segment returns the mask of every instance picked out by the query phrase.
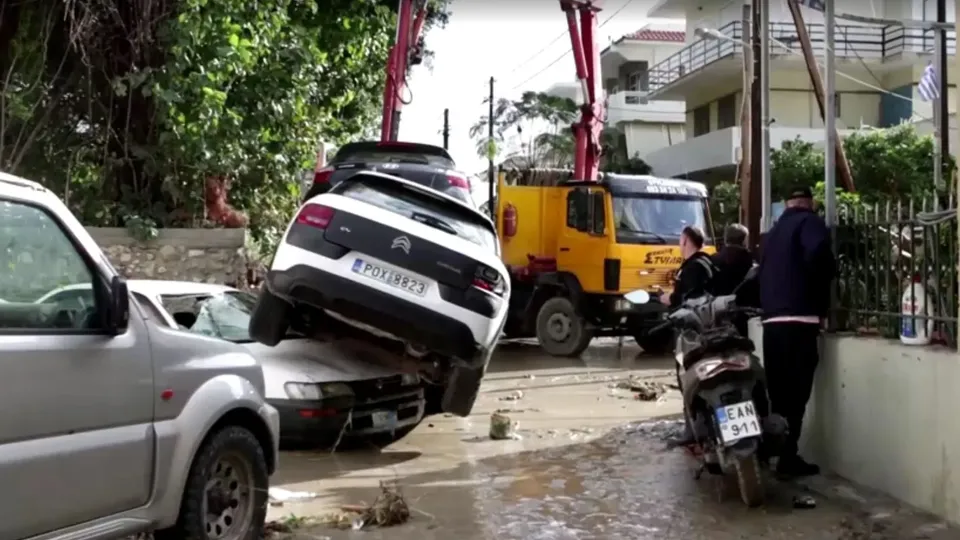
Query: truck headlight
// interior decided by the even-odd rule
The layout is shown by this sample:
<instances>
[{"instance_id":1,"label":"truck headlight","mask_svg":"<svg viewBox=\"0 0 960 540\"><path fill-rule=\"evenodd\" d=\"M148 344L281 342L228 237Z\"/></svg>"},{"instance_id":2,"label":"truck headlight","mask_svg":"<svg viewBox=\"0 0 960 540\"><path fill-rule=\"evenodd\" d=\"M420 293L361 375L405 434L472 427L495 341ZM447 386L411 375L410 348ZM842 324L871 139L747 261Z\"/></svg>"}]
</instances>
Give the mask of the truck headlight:
<instances>
[{"instance_id":1,"label":"truck headlight","mask_svg":"<svg viewBox=\"0 0 960 540\"><path fill-rule=\"evenodd\" d=\"M304 400L320 400L341 397L353 397L354 393L350 386L344 383L311 383L289 382L284 385L284 389L287 395L291 399Z\"/></svg>"}]
</instances>

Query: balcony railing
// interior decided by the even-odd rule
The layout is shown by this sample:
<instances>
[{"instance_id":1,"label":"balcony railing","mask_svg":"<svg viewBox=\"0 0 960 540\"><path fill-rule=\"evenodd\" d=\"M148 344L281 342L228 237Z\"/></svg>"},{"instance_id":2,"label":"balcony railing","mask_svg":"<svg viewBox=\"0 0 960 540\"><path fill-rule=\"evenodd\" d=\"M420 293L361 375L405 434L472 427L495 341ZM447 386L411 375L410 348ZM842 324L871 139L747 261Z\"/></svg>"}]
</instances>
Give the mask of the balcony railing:
<instances>
[{"instance_id":1,"label":"balcony railing","mask_svg":"<svg viewBox=\"0 0 960 540\"><path fill-rule=\"evenodd\" d=\"M836 25L835 40L836 56L844 57L885 60L894 58L905 53L933 53L935 31L896 26ZM741 21L733 21L717 30L732 39L710 38L698 40L651 68L649 73L650 91L655 92L726 57L740 54L743 40L749 38L749 31L745 32ZM772 55L784 55L802 52L795 26L786 22L774 22L770 24L771 49ZM822 51L825 40L825 24L807 24L807 28L814 51ZM956 33L952 31L948 33L948 54L953 55L956 51ZM790 51L784 50L785 45Z\"/></svg>"}]
</instances>

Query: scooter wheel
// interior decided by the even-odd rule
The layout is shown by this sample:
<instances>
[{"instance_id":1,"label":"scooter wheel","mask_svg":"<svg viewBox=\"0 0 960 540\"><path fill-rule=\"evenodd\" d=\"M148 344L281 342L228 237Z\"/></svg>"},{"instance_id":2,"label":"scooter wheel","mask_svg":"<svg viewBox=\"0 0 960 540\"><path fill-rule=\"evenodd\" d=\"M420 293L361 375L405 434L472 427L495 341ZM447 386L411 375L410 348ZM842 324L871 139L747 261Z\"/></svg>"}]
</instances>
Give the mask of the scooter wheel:
<instances>
[{"instance_id":1,"label":"scooter wheel","mask_svg":"<svg viewBox=\"0 0 960 540\"><path fill-rule=\"evenodd\" d=\"M746 457L740 458L735 462L735 466L739 491L742 500L748 507L752 508L757 507L763 504L765 499L765 491L759 463L756 455L751 455Z\"/></svg>"}]
</instances>

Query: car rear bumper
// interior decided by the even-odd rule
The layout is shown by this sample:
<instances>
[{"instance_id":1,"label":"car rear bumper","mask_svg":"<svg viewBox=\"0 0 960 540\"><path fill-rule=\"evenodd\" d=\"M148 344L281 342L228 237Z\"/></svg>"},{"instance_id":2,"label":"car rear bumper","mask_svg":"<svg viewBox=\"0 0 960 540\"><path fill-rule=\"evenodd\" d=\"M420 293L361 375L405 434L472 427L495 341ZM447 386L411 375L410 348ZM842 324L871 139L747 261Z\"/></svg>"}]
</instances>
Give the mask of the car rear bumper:
<instances>
[{"instance_id":1,"label":"car rear bumper","mask_svg":"<svg viewBox=\"0 0 960 540\"><path fill-rule=\"evenodd\" d=\"M283 270L272 270L267 274L266 285L271 292L296 304L303 303L329 310L411 342L419 344L438 354L455 357L475 367L483 366L489 356L485 348L477 344L470 327L462 321L338 275L306 265L295 265Z\"/></svg>"}]
</instances>

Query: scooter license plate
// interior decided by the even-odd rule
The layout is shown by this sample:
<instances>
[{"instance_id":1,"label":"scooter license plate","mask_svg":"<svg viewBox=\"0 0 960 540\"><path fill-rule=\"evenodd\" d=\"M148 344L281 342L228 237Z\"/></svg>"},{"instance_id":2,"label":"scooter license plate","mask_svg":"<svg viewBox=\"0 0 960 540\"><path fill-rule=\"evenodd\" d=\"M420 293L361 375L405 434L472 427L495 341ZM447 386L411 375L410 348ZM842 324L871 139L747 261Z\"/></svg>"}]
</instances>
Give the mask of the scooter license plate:
<instances>
[{"instance_id":1,"label":"scooter license plate","mask_svg":"<svg viewBox=\"0 0 960 540\"><path fill-rule=\"evenodd\" d=\"M761 423L756 413L754 404L751 400L743 402L724 406L716 409L715 414L722 442L728 445L745 438L760 436L762 432Z\"/></svg>"}]
</instances>

